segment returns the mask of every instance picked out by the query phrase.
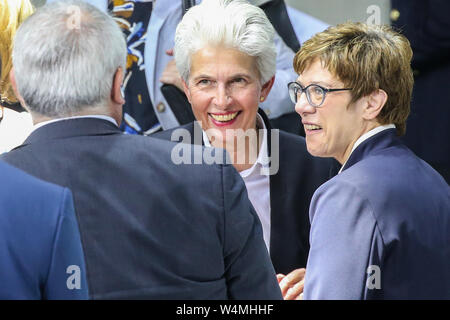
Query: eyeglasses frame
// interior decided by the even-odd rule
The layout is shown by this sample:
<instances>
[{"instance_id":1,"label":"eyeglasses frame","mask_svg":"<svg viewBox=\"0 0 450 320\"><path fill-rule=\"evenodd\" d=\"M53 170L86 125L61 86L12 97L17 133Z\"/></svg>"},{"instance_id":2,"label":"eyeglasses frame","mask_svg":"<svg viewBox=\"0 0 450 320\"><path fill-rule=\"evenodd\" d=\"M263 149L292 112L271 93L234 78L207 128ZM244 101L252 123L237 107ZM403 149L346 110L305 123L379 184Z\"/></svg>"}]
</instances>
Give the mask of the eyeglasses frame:
<instances>
[{"instance_id":1,"label":"eyeglasses frame","mask_svg":"<svg viewBox=\"0 0 450 320\"><path fill-rule=\"evenodd\" d=\"M332 92L340 91L353 90L353 88L340 88L330 89L326 88L314 83L304 87L302 85L295 81L288 83L288 91L292 84L295 84L299 86L301 90L301 95L303 93L305 93L308 102L312 107L317 108L321 106L324 103L327 93ZM308 95L307 90L307 89L312 86L316 86L320 88L324 92L324 96L321 103L320 104L316 106L312 104ZM296 92L295 97L295 105L298 101L298 96Z\"/></svg>"}]
</instances>

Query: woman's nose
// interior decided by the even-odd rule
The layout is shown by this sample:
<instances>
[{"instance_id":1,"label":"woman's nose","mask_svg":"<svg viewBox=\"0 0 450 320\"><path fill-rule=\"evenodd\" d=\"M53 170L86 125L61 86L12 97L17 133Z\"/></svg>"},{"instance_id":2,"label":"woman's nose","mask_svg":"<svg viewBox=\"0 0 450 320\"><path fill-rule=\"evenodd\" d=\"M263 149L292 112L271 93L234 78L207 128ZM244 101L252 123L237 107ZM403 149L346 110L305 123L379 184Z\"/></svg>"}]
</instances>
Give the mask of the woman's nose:
<instances>
[{"instance_id":1,"label":"woman's nose","mask_svg":"<svg viewBox=\"0 0 450 320\"><path fill-rule=\"evenodd\" d=\"M315 108L311 106L307 99L306 95L307 94L303 93L301 95L297 97L297 102L295 105L295 111L301 116L306 113L313 113L315 112Z\"/></svg>"},{"instance_id":2,"label":"woman's nose","mask_svg":"<svg viewBox=\"0 0 450 320\"><path fill-rule=\"evenodd\" d=\"M217 87L215 95L215 102L217 106L222 107L226 107L229 103L230 99L231 100L228 94L227 90L224 85L220 85L220 83Z\"/></svg>"}]
</instances>

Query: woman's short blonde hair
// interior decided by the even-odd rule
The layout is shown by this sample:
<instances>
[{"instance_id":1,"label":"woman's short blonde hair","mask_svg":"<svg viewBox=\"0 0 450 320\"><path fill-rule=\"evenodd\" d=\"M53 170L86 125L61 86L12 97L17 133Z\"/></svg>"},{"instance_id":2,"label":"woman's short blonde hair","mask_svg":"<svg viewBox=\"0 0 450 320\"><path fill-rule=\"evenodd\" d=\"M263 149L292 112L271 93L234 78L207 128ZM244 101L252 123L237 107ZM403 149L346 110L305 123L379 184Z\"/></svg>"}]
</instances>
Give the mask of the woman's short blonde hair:
<instances>
[{"instance_id":1,"label":"woman's short blonde hair","mask_svg":"<svg viewBox=\"0 0 450 320\"><path fill-rule=\"evenodd\" d=\"M0 60L1 64L0 83L0 91L1 99L11 103L18 102L12 91L11 84L9 80L9 75L12 65L12 47L14 36L18 27L28 16L32 14L34 10L32 5L29 0L0 0Z\"/></svg>"},{"instance_id":2,"label":"woman's short blonde hair","mask_svg":"<svg viewBox=\"0 0 450 320\"><path fill-rule=\"evenodd\" d=\"M315 59L319 59L322 63L333 75L338 77L346 86L352 88L352 103L378 89L384 90L388 94L388 99L377 119L382 124L392 123L396 125L398 134L403 135L406 130L406 121L409 114L412 90L414 81L411 68L412 50L406 37L396 32L390 26L370 25L362 23L354 23L350 22L331 27L317 34L303 44L301 49L295 56L293 65L297 73L301 74Z\"/></svg>"}]
</instances>

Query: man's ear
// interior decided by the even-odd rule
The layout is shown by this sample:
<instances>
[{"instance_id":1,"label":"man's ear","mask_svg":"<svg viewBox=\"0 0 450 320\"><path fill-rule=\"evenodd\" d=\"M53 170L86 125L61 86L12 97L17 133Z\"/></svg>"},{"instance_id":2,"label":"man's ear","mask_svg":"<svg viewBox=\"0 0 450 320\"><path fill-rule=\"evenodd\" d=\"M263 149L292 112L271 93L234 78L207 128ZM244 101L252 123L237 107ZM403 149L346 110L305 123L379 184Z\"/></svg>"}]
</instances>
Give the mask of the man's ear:
<instances>
[{"instance_id":1,"label":"man's ear","mask_svg":"<svg viewBox=\"0 0 450 320\"><path fill-rule=\"evenodd\" d=\"M123 81L124 77L123 68L119 67L116 72L113 79L113 82L111 94L111 99L114 103L122 105L125 103L125 99L122 93L121 88Z\"/></svg>"},{"instance_id":2,"label":"man's ear","mask_svg":"<svg viewBox=\"0 0 450 320\"><path fill-rule=\"evenodd\" d=\"M183 78L181 80L184 92L189 102L190 104L191 102L191 96L189 88L187 84Z\"/></svg>"},{"instance_id":3,"label":"man's ear","mask_svg":"<svg viewBox=\"0 0 450 320\"><path fill-rule=\"evenodd\" d=\"M367 96L367 103L364 109L363 116L364 119L368 120L372 120L376 118L379 114L387 101L388 97L387 93L383 90L381 89L377 89Z\"/></svg>"},{"instance_id":4,"label":"man's ear","mask_svg":"<svg viewBox=\"0 0 450 320\"><path fill-rule=\"evenodd\" d=\"M274 83L275 77L274 75L271 79L264 84L263 85L261 89L261 93L260 100L261 102L265 100L270 92L273 85Z\"/></svg>"},{"instance_id":5,"label":"man's ear","mask_svg":"<svg viewBox=\"0 0 450 320\"><path fill-rule=\"evenodd\" d=\"M15 95L18 100L24 109L26 109L26 105L23 99L18 90L17 85L15 78L15 71L13 66L10 71L9 76L12 88Z\"/></svg>"}]
</instances>

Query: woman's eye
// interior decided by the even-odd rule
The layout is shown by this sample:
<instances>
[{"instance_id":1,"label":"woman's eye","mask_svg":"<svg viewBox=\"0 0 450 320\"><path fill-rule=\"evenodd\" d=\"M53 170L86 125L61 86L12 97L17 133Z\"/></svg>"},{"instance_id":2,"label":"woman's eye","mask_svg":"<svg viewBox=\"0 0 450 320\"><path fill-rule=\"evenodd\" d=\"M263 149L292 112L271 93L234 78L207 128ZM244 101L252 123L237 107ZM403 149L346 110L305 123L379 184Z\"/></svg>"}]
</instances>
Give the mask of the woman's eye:
<instances>
[{"instance_id":1,"label":"woman's eye","mask_svg":"<svg viewBox=\"0 0 450 320\"><path fill-rule=\"evenodd\" d=\"M241 86L245 86L247 84L247 80L243 78L239 77L240 78L236 78L232 80L231 84L234 85Z\"/></svg>"},{"instance_id":2,"label":"woman's eye","mask_svg":"<svg viewBox=\"0 0 450 320\"><path fill-rule=\"evenodd\" d=\"M202 87L209 87L212 83L212 81L208 79L202 79L198 81L197 82L197 86Z\"/></svg>"},{"instance_id":3,"label":"woman's eye","mask_svg":"<svg viewBox=\"0 0 450 320\"><path fill-rule=\"evenodd\" d=\"M205 86L210 84L211 81L206 79L203 79L199 81L198 84L199 85Z\"/></svg>"},{"instance_id":4,"label":"woman's eye","mask_svg":"<svg viewBox=\"0 0 450 320\"><path fill-rule=\"evenodd\" d=\"M316 95L321 95L323 94L323 90L321 88L317 87L316 86L313 90L313 93Z\"/></svg>"}]
</instances>

